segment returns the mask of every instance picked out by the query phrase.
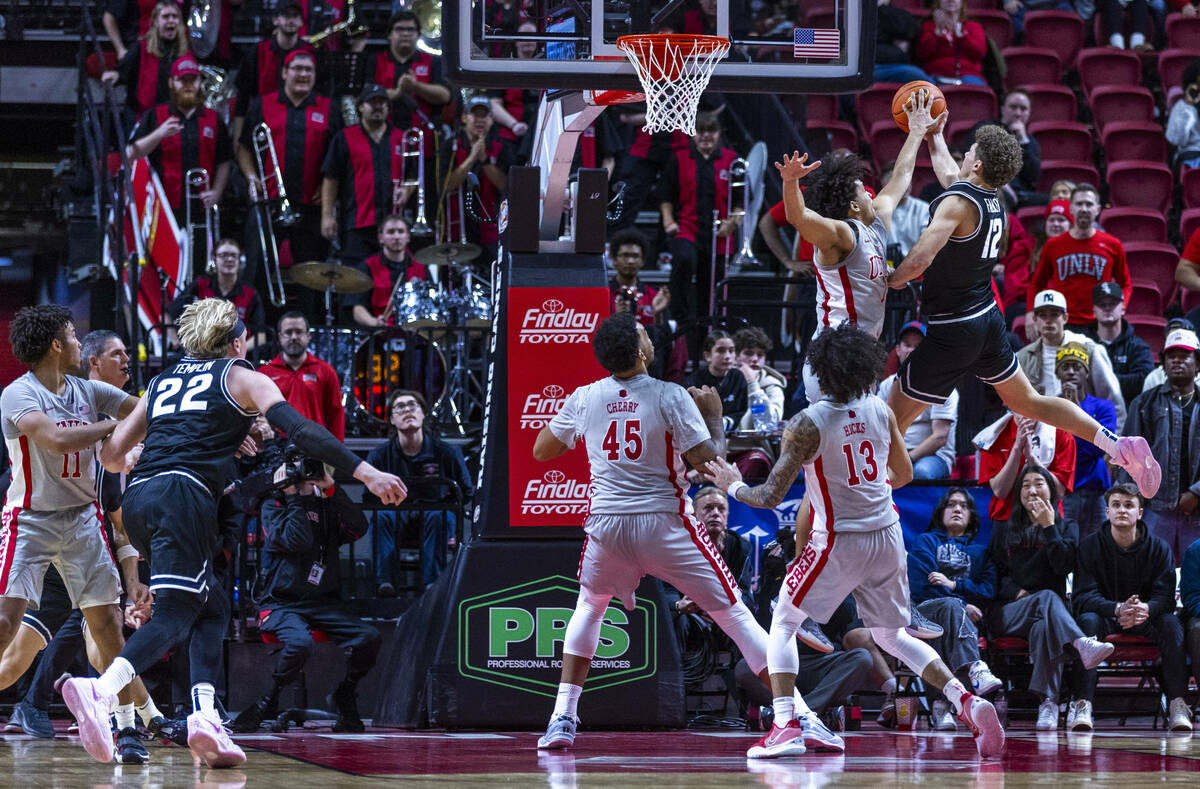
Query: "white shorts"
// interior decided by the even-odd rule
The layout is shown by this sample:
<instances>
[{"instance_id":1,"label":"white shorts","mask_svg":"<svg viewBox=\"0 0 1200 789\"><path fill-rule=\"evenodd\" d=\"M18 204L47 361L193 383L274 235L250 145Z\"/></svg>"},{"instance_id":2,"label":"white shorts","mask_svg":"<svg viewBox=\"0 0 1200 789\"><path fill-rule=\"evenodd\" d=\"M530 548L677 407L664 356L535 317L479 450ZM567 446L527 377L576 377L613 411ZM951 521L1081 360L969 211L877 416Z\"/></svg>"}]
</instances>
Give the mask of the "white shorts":
<instances>
[{"instance_id":1,"label":"white shorts","mask_svg":"<svg viewBox=\"0 0 1200 789\"><path fill-rule=\"evenodd\" d=\"M578 578L582 587L595 594L610 595L622 601L627 609L634 607L634 592L644 575L651 575L670 584L707 612L726 609L740 600L737 583L702 524L693 517L663 512L625 515L590 514L584 525L586 536L580 559Z\"/></svg>"},{"instance_id":2,"label":"white shorts","mask_svg":"<svg viewBox=\"0 0 1200 789\"><path fill-rule=\"evenodd\" d=\"M5 508L0 535L0 597L24 598L30 608L37 609L42 595L43 580L49 564L54 564L62 578L73 607L82 609L95 606L118 604L121 592L120 578L102 524L98 505L92 504L56 511L36 511L17 508Z\"/></svg>"},{"instance_id":3,"label":"white shorts","mask_svg":"<svg viewBox=\"0 0 1200 789\"><path fill-rule=\"evenodd\" d=\"M909 596L906 555L900 523L896 523L881 530L836 533L813 531L808 543L785 577L775 616L787 616L801 610L819 623L826 624L848 594L853 594L863 623L866 627L899 628L910 625Z\"/></svg>"}]
</instances>

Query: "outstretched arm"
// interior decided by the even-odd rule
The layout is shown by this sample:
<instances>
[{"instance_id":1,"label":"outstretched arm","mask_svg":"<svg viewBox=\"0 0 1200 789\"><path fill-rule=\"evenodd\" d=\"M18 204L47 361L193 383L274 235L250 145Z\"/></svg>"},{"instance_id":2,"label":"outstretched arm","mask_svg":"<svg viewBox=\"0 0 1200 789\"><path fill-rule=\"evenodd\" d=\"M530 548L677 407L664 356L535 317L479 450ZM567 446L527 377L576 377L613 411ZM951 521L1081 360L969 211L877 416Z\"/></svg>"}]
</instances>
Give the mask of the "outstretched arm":
<instances>
[{"instance_id":1,"label":"outstretched arm","mask_svg":"<svg viewBox=\"0 0 1200 789\"><path fill-rule=\"evenodd\" d=\"M972 204L965 198L953 194L946 197L938 206L933 218L903 261L890 275L888 281L891 288L898 289L903 287L910 281L921 276L932 262L934 258L964 221L970 212L975 210Z\"/></svg>"},{"instance_id":2,"label":"outstretched arm","mask_svg":"<svg viewBox=\"0 0 1200 789\"><path fill-rule=\"evenodd\" d=\"M826 265L836 265L841 259L841 253L853 248L855 240L849 225L845 222L826 218L807 208L799 184L801 178L820 167L821 163L807 164L808 155L795 152L790 156L784 155L784 161L775 164L783 179L783 193L787 218L790 224L822 253L821 257Z\"/></svg>"},{"instance_id":3,"label":"outstretched arm","mask_svg":"<svg viewBox=\"0 0 1200 789\"><path fill-rule=\"evenodd\" d=\"M909 133L897 157L890 181L878 194L874 200L875 211L889 230L894 211L909 190L921 141L930 133L940 134L948 116L944 110L936 120L930 116L931 96L926 92L920 92L910 97L904 108L908 117Z\"/></svg>"},{"instance_id":4,"label":"outstretched arm","mask_svg":"<svg viewBox=\"0 0 1200 789\"><path fill-rule=\"evenodd\" d=\"M820 435L816 425L802 412L792 418L784 429L780 457L770 471L767 482L758 486L745 486L743 482L735 491L735 498L742 502L758 508L774 508L781 503L800 472L803 465L814 458L820 445ZM707 470L714 483L727 492L736 483L742 482L740 472L722 459L716 459L708 464Z\"/></svg>"},{"instance_id":5,"label":"outstretched arm","mask_svg":"<svg viewBox=\"0 0 1200 789\"><path fill-rule=\"evenodd\" d=\"M929 148L933 169L940 184L945 188L949 187L958 177L959 167L950 153L942 131L944 127L944 122L942 127L938 128L929 140Z\"/></svg>"}]
</instances>

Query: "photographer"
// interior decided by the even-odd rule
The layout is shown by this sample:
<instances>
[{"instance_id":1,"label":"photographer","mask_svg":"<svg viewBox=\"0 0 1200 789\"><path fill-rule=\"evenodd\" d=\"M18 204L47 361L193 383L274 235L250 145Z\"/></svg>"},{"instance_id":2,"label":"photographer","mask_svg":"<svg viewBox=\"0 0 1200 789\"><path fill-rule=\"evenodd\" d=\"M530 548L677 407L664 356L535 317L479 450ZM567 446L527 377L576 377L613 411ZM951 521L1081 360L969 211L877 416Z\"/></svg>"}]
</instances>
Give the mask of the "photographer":
<instances>
[{"instance_id":1,"label":"photographer","mask_svg":"<svg viewBox=\"0 0 1200 789\"><path fill-rule=\"evenodd\" d=\"M367 521L342 488L326 496L334 481L318 462L306 458L286 461L286 479L293 483L262 504L262 527L266 534L263 564L255 584L255 598L260 610L260 629L277 637L283 644L269 692L236 718L233 728L237 731L254 731L263 719L276 716L279 691L299 677L313 648L312 630L321 630L348 653L346 676L331 696L338 715L333 731L358 732L365 730L356 705L356 686L375 664L381 644L380 633L368 623L347 614L340 598L339 546L356 541L366 533Z\"/></svg>"}]
</instances>

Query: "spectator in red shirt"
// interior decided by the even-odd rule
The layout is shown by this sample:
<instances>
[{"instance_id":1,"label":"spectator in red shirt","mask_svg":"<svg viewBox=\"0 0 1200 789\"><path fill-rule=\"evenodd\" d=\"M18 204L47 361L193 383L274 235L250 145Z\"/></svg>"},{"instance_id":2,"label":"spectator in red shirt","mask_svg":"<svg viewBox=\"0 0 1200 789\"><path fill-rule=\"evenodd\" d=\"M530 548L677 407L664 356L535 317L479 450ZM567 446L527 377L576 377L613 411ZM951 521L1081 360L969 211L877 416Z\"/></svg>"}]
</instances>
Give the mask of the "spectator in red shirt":
<instances>
[{"instance_id":1,"label":"spectator in red shirt","mask_svg":"<svg viewBox=\"0 0 1200 789\"><path fill-rule=\"evenodd\" d=\"M1175 274L1176 281L1182 288L1192 291L1200 291L1200 228L1198 228L1187 241L1176 269ZM1200 306L1189 311L1186 317L1195 324L1197 318L1200 318Z\"/></svg>"},{"instance_id":2,"label":"spectator in red shirt","mask_svg":"<svg viewBox=\"0 0 1200 789\"><path fill-rule=\"evenodd\" d=\"M989 505L989 518L994 521L1007 520L1011 514L1012 492L1021 470L1030 464L1047 468L1054 480L1056 490L1055 501L1059 501L1073 489L1076 460L1076 445L1073 435L1049 425L1011 413L974 436L974 443L981 449L979 480L988 483L994 495Z\"/></svg>"},{"instance_id":3,"label":"spectator in red shirt","mask_svg":"<svg viewBox=\"0 0 1200 789\"><path fill-rule=\"evenodd\" d=\"M461 120L462 130L453 143L451 158L452 169L447 178L445 190L448 197L457 189L462 188L472 172L479 181L476 212L484 222L469 215L465 218L468 241L484 247L483 261L494 260L498 239L497 220L499 213L500 196L506 185L509 162L506 158L500 142L492 133L494 121L490 101L486 96L476 95L467 101ZM456 199L448 199L450 228L465 220L458 215L459 203Z\"/></svg>"},{"instance_id":4,"label":"spectator in red shirt","mask_svg":"<svg viewBox=\"0 0 1200 789\"><path fill-rule=\"evenodd\" d=\"M303 416L322 425L341 442L345 436L345 412L342 404L341 387L337 374L331 365L313 355L308 349L310 338L308 321L302 313L290 310L282 315L278 324L278 336L281 347L280 354L259 369L279 387L284 399Z\"/></svg>"},{"instance_id":5,"label":"spectator in red shirt","mask_svg":"<svg viewBox=\"0 0 1200 789\"><path fill-rule=\"evenodd\" d=\"M1068 200L1054 200L1047 206L1043 227L1032 236L1015 215L1010 215L1009 220L1007 251L1002 255L1000 263L1003 267L1002 288L1002 299L1007 319L1011 322L1016 316L1025 313L1028 286L1033 276L1041 249L1047 239L1068 232L1072 222Z\"/></svg>"},{"instance_id":6,"label":"spectator in red shirt","mask_svg":"<svg viewBox=\"0 0 1200 789\"><path fill-rule=\"evenodd\" d=\"M932 11L932 18L923 24L916 46L916 63L939 82L952 82L958 79L962 84L987 85L982 75L983 60L987 52L987 42L983 28L976 22L967 20L967 10L963 0L935 0Z\"/></svg>"},{"instance_id":7,"label":"spectator in red shirt","mask_svg":"<svg viewBox=\"0 0 1200 789\"><path fill-rule=\"evenodd\" d=\"M1093 290L1099 282L1114 281L1122 288L1126 305L1133 289L1123 246L1119 239L1096 228L1095 221L1099 213L1099 197L1096 188L1089 184L1079 184L1072 192L1070 210L1074 220L1068 232L1047 240L1041 251L1033 278L1027 292L1026 335L1031 341L1037 335L1033 326L1033 301L1036 294L1045 290L1057 290L1065 295L1067 303L1067 328L1080 333L1095 320L1092 301Z\"/></svg>"},{"instance_id":8,"label":"spectator in red shirt","mask_svg":"<svg viewBox=\"0 0 1200 789\"><path fill-rule=\"evenodd\" d=\"M384 319L399 279L401 288L405 283L415 280L426 281L428 272L424 265L415 261L409 249L410 233L405 219L396 213L385 217L380 224L378 234L381 252L368 258L358 267L372 278L372 288L368 292L348 296L342 303L351 308L352 319L361 326L382 327L398 323L395 309Z\"/></svg>"}]
</instances>

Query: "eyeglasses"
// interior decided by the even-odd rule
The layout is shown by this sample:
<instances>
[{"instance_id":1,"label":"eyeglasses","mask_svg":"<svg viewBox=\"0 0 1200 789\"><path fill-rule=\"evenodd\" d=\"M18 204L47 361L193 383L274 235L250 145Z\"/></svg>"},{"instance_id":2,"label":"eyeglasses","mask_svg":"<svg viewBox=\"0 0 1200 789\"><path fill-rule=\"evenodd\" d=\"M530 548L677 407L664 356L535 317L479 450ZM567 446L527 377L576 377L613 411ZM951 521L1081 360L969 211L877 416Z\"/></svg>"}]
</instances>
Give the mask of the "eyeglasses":
<instances>
[{"instance_id":1,"label":"eyeglasses","mask_svg":"<svg viewBox=\"0 0 1200 789\"><path fill-rule=\"evenodd\" d=\"M397 26L392 28L392 32L411 34L415 34L419 32L417 27L405 27Z\"/></svg>"},{"instance_id":2,"label":"eyeglasses","mask_svg":"<svg viewBox=\"0 0 1200 789\"><path fill-rule=\"evenodd\" d=\"M392 408L392 413L401 413L409 411L414 411L420 409L420 405L415 401L411 400L409 401L404 401L395 403Z\"/></svg>"}]
</instances>

